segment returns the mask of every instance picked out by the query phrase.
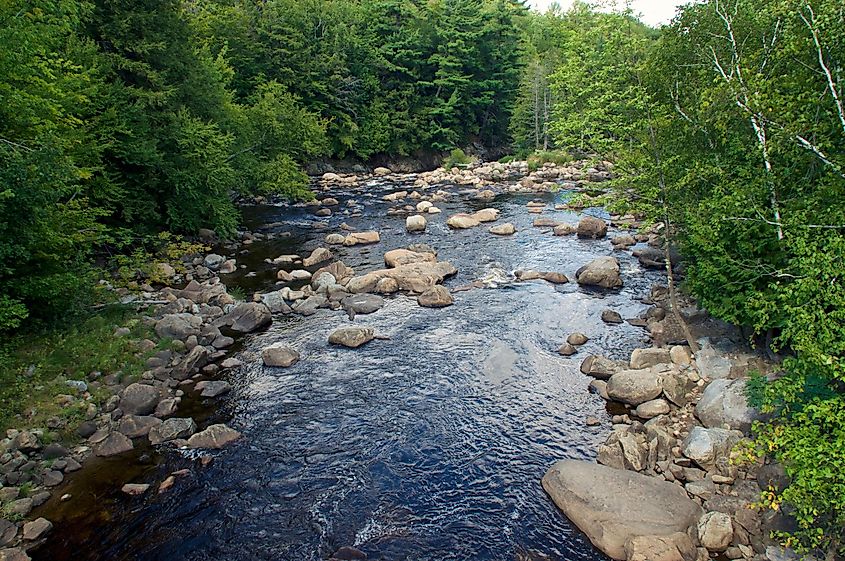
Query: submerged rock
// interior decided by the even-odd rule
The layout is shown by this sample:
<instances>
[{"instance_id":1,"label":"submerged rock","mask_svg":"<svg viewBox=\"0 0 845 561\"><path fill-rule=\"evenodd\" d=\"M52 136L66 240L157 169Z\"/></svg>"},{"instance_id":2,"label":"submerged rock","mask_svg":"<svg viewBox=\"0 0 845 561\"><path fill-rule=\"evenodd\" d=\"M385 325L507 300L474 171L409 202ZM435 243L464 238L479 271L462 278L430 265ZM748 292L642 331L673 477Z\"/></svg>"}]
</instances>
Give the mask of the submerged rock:
<instances>
[{"instance_id":1,"label":"submerged rock","mask_svg":"<svg viewBox=\"0 0 845 561\"><path fill-rule=\"evenodd\" d=\"M585 533L594 545L613 559L623 560L627 557L625 545L629 540L643 536L671 536L677 533L685 534L699 519L703 511L700 506L690 499L682 488L662 480L630 471L614 469L584 461L565 460L554 465L543 478L543 486L555 503L578 528Z\"/></svg>"}]
</instances>

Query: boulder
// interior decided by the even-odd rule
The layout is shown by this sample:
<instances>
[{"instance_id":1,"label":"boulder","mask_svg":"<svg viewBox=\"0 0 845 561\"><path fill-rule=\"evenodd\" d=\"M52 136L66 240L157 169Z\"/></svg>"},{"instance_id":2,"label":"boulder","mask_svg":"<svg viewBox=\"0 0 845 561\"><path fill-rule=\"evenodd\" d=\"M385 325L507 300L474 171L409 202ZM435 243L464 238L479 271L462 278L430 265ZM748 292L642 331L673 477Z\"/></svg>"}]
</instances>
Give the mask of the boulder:
<instances>
[{"instance_id":1,"label":"boulder","mask_svg":"<svg viewBox=\"0 0 845 561\"><path fill-rule=\"evenodd\" d=\"M286 368L291 366L298 362L300 358L300 354L293 348L283 343L277 343L263 349L261 354L265 366Z\"/></svg>"},{"instance_id":2,"label":"boulder","mask_svg":"<svg viewBox=\"0 0 845 561\"><path fill-rule=\"evenodd\" d=\"M517 231L512 223L505 223L503 224L494 226L489 229L489 232L492 234L502 236L508 236L512 235Z\"/></svg>"},{"instance_id":3,"label":"boulder","mask_svg":"<svg viewBox=\"0 0 845 561\"><path fill-rule=\"evenodd\" d=\"M316 265L335 258L333 254L328 248L318 247L309 256L303 260L303 267L312 267Z\"/></svg>"},{"instance_id":4,"label":"boulder","mask_svg":"<svg viewBox=\"0 0 845 561\"><path fill-rule=\"evenodd\" d=\"M748 433L754 421L760 418L759 413L748 405L746 393L746 379L729 380L725 379L717 379L710 383L705 389L695 408L695 413L699 420L707 427L717 427L738 430Z\"/></svg>"},{"instance_id":5,"label":"boulder","mask_svg":"<svg viewBox=\"0 0 845 561\"><path fill-rule=\"evenodd\" d=\"M196 345L185 357L171 372L171 376L178 380L185 380L189 378L197 371L208 363L209 352L204 346Z\"/></svg>"},{"instance_id":6,"label":"boulder","mask_svg":"<svg viewBox=\"0 0 845 561\"><path fill-rule=\"evenodd\" d=\"M670 364L671 360L669 350L662 348L638 348L633 351L631 356L630 365L632 369L642 369L647 368L661 364Z\"/></svg>"},{"instance_id":7,"label":"boulder","mask_svg":"<svg viewBox=\"0 0 845 561\"><path fill-rule=\"evenodd\" d=\"M118 432L113 432L108 434L105 438L96 445L95 450L95 455L102 457L108 457L120 454L132 450L134 447L132 441L126 436Z\"/></svg>"},{"instance_id":8,"label":"boulder","mask_svg":"<svg viewBox=\"0 0 845 561\"><path fill-rule=\"evenodd\" d=\"M27 541L35 541L45 536L53 528L53 524L43 517L23 524L23 539Z\"/></svg>"},{"instance_id":9,"label":"boulder","mask_svg":"<svg viewBox=\"0 0 845 561\"><path fill-rule=\"evenodd\" d=\"M585 216L578 222L577 233L579 238L596 239L604 238L606 236L608 229L607 223L603 220L592 216Z\"/></svg>"},{"instance_id":10,"label":"boulder","mask_svg":"<svg viewBox=\"0 0 845 561\"><path fill-rule=\"evenodd\" d=\"M694 389L695 384L686 373L676 370L670 370L663 373L663 388L664 394L669 401L680 407L684 406L688 401L687 395Z\"/></svg>"},{"instance_id":11,"label":"boulder","mask_svg":"<svg viewBox=\"0 0 845 561\"><path fill-rule=\"evenodd\" d=\"M162 423L160 418L150 416L124 415L119 421L117 430L122 434L131 438L136 438L146 436L152 428Z\"/></svg>"},{"instance_id":12,"label":"boulder","mask_svg":"<svg viewBox=\"0 0 845 561\"><path fill-rule=\"evenodd\" d=\"M373 340L375 334L373 329L369 327L363 327L354 326L336 329L329 337L329 343L344 346L348 348L357 348Z\"/></svg>"},{"instance_id":13,"label":"boulder","mask_svg":"<svg viewBox=\"0 0 845 561\"><path fill-rule=\"evenodd\" d=\"M260 298L262 303L266 306L271 313L288 314L292 311L291 310L284 297L284 293L281 291L276 291L268 293L261 294Z\"/></svg>"},{"instance_id":14,"label":"boulder","mask_svg":"<svg viewBox=\"0 0 845 561\"><path fill-rule=\"evenodd\" d=\"M670 535L662 536L638 536L630 538L625 544L626 561L696 561L698 558L696 546L687 534L678 532Z\"/></svg>"},{"instance_id":15,"label":"boulder","mask_svg":"<svg viewBox=\"0 0 845 561\"><path fill-rule=\"evenodd\" d=\"M344 246L366 245L378 243L380 242L380 236L378 232L372 231L366 232L355 232L347 235L343 243Z\"/></svg>"},{"instance_id":16,"label":"boulder","mask_svg":"<svg viewBox=\"0 0 845 561\"><path fill-rule=\"evenodd\" d=\"M343 245L345 238L342 234L333 233L327 235L325 239L325 243L329 245Z\"/></svg>"},{"instance_id":17,"label":"boulder","mask_svg":"<svg viewBox=\"0 0 845 561\"><path fill-rule=\"evenodd\" d=\"M600 380L608 380L614 374L626 366L622 361L615 361L599 355L590 355L582 363L580 367L581 372L584 374Z\"/></svg>"},{"instance_id":18,"label":"boulder","mask_svg":"<svg viewBox=\"0 0 845 561\"><path fill-rule=\"evenodd\" d=\"M583 285L596 286L604 288L619 288L623 286L623 282L621 278L619 261L614 257L602 257L594 260L578 270L576 273L576 279L579 284Z\"/></svg>"},{"instance_id":19,"label":"boulder","mask_svg":"<svg viewBox=\"0 0 845 561\"><path fill-rule=\"evenodd\" d=\"M628 234L623 234L625 235L616 236L611 239L611 243L614 247L618 249L622 249L630 247L636 245L636 239L632 236Z\"/></svg>"},{"instance_id":20,"label":"boulder","mask_svg":"<svg viewBox=\"0 0 845 561\"><path fill-rule=\"evenodd\" d=\"M417 252L405 249L396 249L386 252L384 258L385 263L388 268L395 268L399 266L415 263L434 263L438 260L434 254L423 252Z\"/></svg>"},{"instance_id":21,"label":"boulder","mask_svg":"<svg viewBox=\"0 0 845 561\"><path fill-rule=\"evenodd\" d=\"M637 406L634 412L636 416L642 419L651 419L660 415L664 415L669 413L671 409L669 403L663 399L653 399L655 400L648 401Z\"/></svg>"},{"instance_id":22,"label":"boulder","mask_svg":"<svg viewBox=\"0 0 845 561\"><path fill-rule=\"evenodd\" d=\"M682 452L684 456L692 460L704 470L714 469L719 458L729 458L732 448L743 436L741 432L717 428L706 428L694 426L682 443Z\"/></svg>"},{"instance_id":23,"label":"boulder","mask_svg":"<svg viewBox=\"0 0 845 561\"><path fill-rule=\"evenodd\" d=\"M427 222L426 218L420 215L413 215L406 218L406 231L410 233L424 232L427 226Z\"/></svg>"},{"instance_id":24,"label":"boulder","mask_svg":"<svg viewBox=\"0 0 845 561\"><path fill-rule=\"evenodd\" d=\"M555 236L565 236L573 234L577 231L577 227L567 223L559 224L555 226L553 231Z\"/></svg>"},{"instance_id":25,"label":"boulder","mask_svg":"<svg viewBox=\"0 0 845 561\"><path fill-rule=\"evenodd\" d=\"M123 413L129 415L147 415L153 412L161 398L160 391L155 387L147 384L133 383L126 387L120 394L120 402L119 406Z\"/></svg>"},{"instance_id":26,"label":"boulder","mask_svg":"<svg viewBox=\"0 0 845 561\"><path fill-rule=\"evenodd\" d=\"M8 548L0 549L0 561L31 561L31 559L24 549L17 547L12 548Z\"/></svg>"},{"instance_id":27,"label":"boulder","mask_svg":"<svg viewBox=\"0 0 845 561\"><path fill-rule=\"evenodd\" d=\"M189 313L165 314L156 324L155 329L156 333L160 338L184 341L192 335L199 336L202 325L202 318Z\"/></svg>"},{"instance_id":28,"label":"boulder","mask_svg":"<svg viewBox=\"0 0 845 561\"><path fill-rule=\"evenodd\" d=\"M603 311L601 315L602 321L608 324L622 324L624 320L621 315L617 312L613 310L608 309Z\"/></svg>"},{"instance_id":29,"label":"boulder","mask_svg":"<svg viewBox=\"0 0 845 561\"><path fill-rule=\"evenodd\" d=\"M623 370L612 375L608 381L607 392L612 399L625 403L632 406L636 406L656 398L662 393L661 375L649 370Z\"/></svg>"},{"instance_id":30,"label":"boulder","mask_svg":"<svg viewBox=\"0 0 845 561\"><path fill-rule=\"evenodd\" d=\"M480 221L467 214L457 214L452 216L447 220L447 224L450 228L457 229L467 229L479 226L480 225Z\"/></svg>"},{"instance_id":31,"label":"boulder","mask_svg":"<svg viewBox=\"0 0 845 561\"><path fill-rule=\"evenodd\" d=\"M587 343L589 339L585 334L578 332L569 335L567 339L567 343L574 346L579 346L583 345Z\"/></svg>"},{"instance_id":32,"label":"boulder","mask_svg":"<svg viewBox=\"0 0 845 561\"><path fill-rule=\"evenodd\" d=\"M487 208L476 212L471 215L471 218L481 223L497 221L499 214L499 210L491 208Z\"/></svg>"},{"instance_id":33,"label":"boulder","mask_svg":"<svg viewBox=\"0 0 845 561\"><path fill-rule=\"evenodd\" d=\"M151 444L156 445L173 440L187 438L194 434L197 428L196 424L192 418L169 418L159 425L155 427L150 431L148 436Z\"/></svg>"},{"instance_id":34,"label":"boulder","mask_svg":"<svg viewBox=\"0 0 845 561\"><path fill-rule=\"evenodd\" d=\"M419 295L417 299L419 305L424 307L433 308L442 308L454 304L454 299L449 290L441 285L436 285Z\"/></svg>"},{"instance_id":35,"label":"boulder","mask_svg":"<svg viewBox=\"0 0 845 561\"><path fill-rule=\"evenodd\" d=\"M699 540L702 546L712 552L723 552L730 546L734 536L734 530L731 517L727 514L720 512L715 512L711 511L704 514L700 519L697 525L697 529Z\"/></svg>"},{"instance_id":36,"label":"boulder","mask_svg":"<svg viewBox=\"0 0 845 561\"><path fill-rule=\"evenodd\" d=\"M604 553L616 560L623 560L627 557L625 545L631 539L643 536L672 536L678 533L684 534L697 523L702 513L701 507L689 498L682 488L662 480L631 471L615 469L583 461L565 460L554 465L543 478L543 487L566 516Z\"/></svg>"},{"instance_id":37,"label":"boulder","mask_svg":"<svg viewBox=\"0 0 845 561\"><path fill-rule=\"evenodd\" d=\"M373 313L384 307L384 298L373 294L356 294L344 298L341 302L341 306L353 315L359 314L364 315Z\"/></svg>"},{"instance_id":38,"label":"boulder","mask_svg":"<svg viewBox=\"0 0 845 561\"><path fill-rule=\"evenodd\" d=\"M376 176L384 176L389 175L393 172L388 168L384 167L376 167L373 172Z\"/></svg>"},{"instance_id":39,"label":"boulder","mask_svg":"<svg viewBox=\"0 0 845 561\"><path fill-rule=\"evenodd\" d=\"M223 424L215 424L200 432L195 434L188 439L187 443L187 447L193 449L219 449L240 438L242 434Z\"/></svg>"},{"instance_id":40,"label":"boulder","mask_svg":"<svg viewBox=\"0 0 845 561\"><path fill-rule=\"evenodd\" d=\"M228 382L221 380L214 380L212 381L202 381L196 384L195 389L201 392L199 396L207 398L214 398L227 393L231 391L232 387Z\"/></svg>"},{"instance_id":41,"label":"boulder","mask_svg":"<svg viewBox=\"0 0 845 561\"><path fill-rule=\"evenodd\" d=\"M272 322L272 315L269 309L262 303L249 302L238 304L227 314L215 321L216 327L229 326L234 332L245 333L252 332L268 325Z\"/></svg>"},{"instance_id":42,"label":"boulder","mask_svg":"<svg viewBox=\"0 0 845 561\"><path fill-rule=\"evenodd\" d=\"M533 222L533 226L540 228L557 228L560 224L557 220L550 218L542 217L538 217Z\"/></svg>"},{"instance_id":43,"label":"boulder","mask_svg":"<svg viewBox=\"0 0 845 561\"><path fill-rule=\"evenodd\" d=\"M571 356L577 353L577 348L569 343L565 343L558 349L558 353L563 356Z\"/></svg>"}]
</instances>

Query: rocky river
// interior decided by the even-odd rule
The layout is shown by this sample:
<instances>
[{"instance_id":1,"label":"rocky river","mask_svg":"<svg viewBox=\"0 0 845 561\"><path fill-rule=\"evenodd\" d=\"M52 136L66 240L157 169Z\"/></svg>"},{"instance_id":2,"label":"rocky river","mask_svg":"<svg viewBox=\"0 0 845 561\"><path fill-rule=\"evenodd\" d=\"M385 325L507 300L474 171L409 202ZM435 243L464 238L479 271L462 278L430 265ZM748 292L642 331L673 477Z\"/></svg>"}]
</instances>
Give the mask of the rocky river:
<instances>
[{"instance_id":1,"label":"rocky river","mask_svg":"<svg viewBox=\"0 0 845 561\"><path fill-rule=\"evenodd\" d=\"M200 428L223 423L243 436L219 450L140 443L124 454L92 458L36 514L52 521L52 533L28 554L36 561L215 561L352 559L415 560L607 560L556 506L539 482L557 460L592 460L603 446L607 464L615 461L607 433L633 423L624 405L602 399L603 387L581 372L582 360L593 354L626 364L633 350L650 345L649 327L655 324L652 288L666 273L644 267L631 250L645 249L601 209L566 204L585 184L558 178L542 187L500 178L481 186L436 178L432 186L415 175L378 175L353 181L330 177L314 184L321 205L254 203L243 207L248 234L214 249L231 271L219 276L229 289L274 308L271 326L237 338L225 362L179 384L178 418L192 418ZM408 294L415 282L436 283L428 271L409 280L385 271L385 253L411 247L393 259L450 264L443 293ZM608 256L618 259L621 285L588 286L583 265ZM349 326L372 329L365 345L330 345L330 334ZM571 228L588 215L610 223L610 232L578 237ZM354 285L363 293L382 292L361 308L331 295L335 288L343 294ZM320 300L308 296L327 265L340 261ZM345 243L356 232L378 232L378 243ZM281 347L283 366L270 366L266 348ZM342 286L340 270L354 269ZM654 463L633 470L661 471ZM304 268L315 277L297 277Z\"/></svg>"}]
</instances>

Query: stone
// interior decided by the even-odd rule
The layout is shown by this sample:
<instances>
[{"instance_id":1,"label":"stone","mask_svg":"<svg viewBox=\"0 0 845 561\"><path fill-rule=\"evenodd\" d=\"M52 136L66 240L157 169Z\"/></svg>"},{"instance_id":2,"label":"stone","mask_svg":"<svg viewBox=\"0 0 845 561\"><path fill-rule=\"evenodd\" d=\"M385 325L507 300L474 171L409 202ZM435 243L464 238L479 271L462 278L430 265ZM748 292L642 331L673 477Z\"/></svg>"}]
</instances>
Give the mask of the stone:
<instances>
[{"instance_id":1,"label":"stone","mask_svg":"<svg viewBox=\"0 0 845 561\"><path fill-rule=\"evenodd\" d=\"M149 484L125 484L121 489L122 492L128 495L133 496L137 496L141 495L145 493L149 490L150 486Z\"/></svg>"},{"instance_id":2,"label":"stone","mask_svg":"<svg viewBox=\"0 0 845 561\"><path fill-rule=\"evenodd\" d=\"M325 239L325 243L329 245L343 245L345 238L342 234L333 233L327 235Z\"/></svg>"},{"instance_id":3,"label":"stone","mask_svg":"<svg viewBox=\"0 0 845 561\"><path fill-rule=\"evenodd\" d=\"M388 168L384 167L376 167L373 171L373 173L377 176L384 176L389 175L393 172Z\"/></svg>"},{"instance_id":4,"label":"stone","mask_svg":"<svg viewBox=\"0 0 845 561\"><path fill-rule=\"evenodd\" d=\"M579 269L576 273L576 279L579 284L590 286L596 286L609 289L622 287L623 283L620 273L621 272L619 261L614 257L601 257L592 261Z\"/></svg>"},{"instance_id":5,"label":"stone","mask_svg":"<svg viewBox=\"0 0 845 561\"><path fill-rule=\"evenodd\" d=\"M183 341L192 335L199 336L202 323L202 319L192 314L184 313L166 315L156 322L155 329L157 335L163 339L170 339Z\"/></svg>"},{"instance_id":6,"label":"stone","mask_svg":"<svg viewBox=\"0 0 845 561\"><path fill-rule=\"evenodd\" d=\"M558 353L563 356L572 356L578 352L576 347L569 343L566 343L558 349Z\"/></svg>"},{"instance_id":7,"label":"stone","mask_svg":"<svg viewBox=\"0 0 845 561\"><path fill-rule=\"evenodd\" d=\"M567 284L569 281L568 277L562 273L554 272L541 272L540 277L541 279L553 284Z\"/></svg>"},{"instance_id":8,"label":"stone","mask_svg":"<svg viewBox=\"0 0 845 561\"><path fill-rule=\"evenodd\" d=\"M592 216L584 216L579 222L577 228L577 233L579 238L598 239L603 238L606 236L608 229L607 223L603 220Z\"/></svg>"},{"instance_id":9,"label":"stone","mask_svg":"<svg viewBox=\"0 0 845 561\"><path fill-rule=\"evenodd\" d=\"M353 317L359 314L364 315L373 313L381 309L385 303L382 297L372 294L356 294L343 298L340 305Z\"/></svg>"},{"instance_id":10,"label":"stone","mask_svg":"<svg viewBox=\"0 0 845 561\"><path fill-rule=\"evenodd\" d=\"M280 290L262 294L260 295L261 303L263 303L271 313L278 314L287 314L291 312L290 307L285 300L283 291Z\"/></svg>"},{"instance_id":11,"label":"stone","mask_svg":"<svg viewBox=\"0 0 845 561\"><path fill-rule=\"evenodd\" d=\"M717 459L722 458L729 458L732 448L743 436L741 432L717 428L706 428L694 426L684 440L682 446L683 455L692 460L704 470L710 470L716 467Z\"/></svg>"},{"instance_id":12,"label":"stone","mask_svg":"<svg viewBox=\"0 0 845 561\"><path fill-rule=\"evenodd\" d=\"M185 380L189 378L201 368L207 364L209 359L208 349L203 346L198 345L193 348L177 366L171 371L171 375L174 379L181 380Z\"/></svg>"},{"instance_id":13,"label":"stone","mask_svg":"<svg viewBox=\"0 0 845 561\"><path fill-rule=\"evenodd\" d=\"M18 529L16 525L5 519L0 518L0 547L3 547L11 543L17 535Z\"/></svg>"},{"instance_id":14,"label":"stone","mask_svg":"<svg viewBox=\"0 0 845 561\"><path fill-rule=\"evenodd\" d=\"M695 408L696 417L701 421L704 426L712 428L717 427L733 429L748 433L754 421L760 419L759 413L748 405L746 394L746 379L729 380L725 379L717 379L710 383L705 389Z\"/></svg>"},{"instance_id":15,"label":"stone","mask_svg":"<svg viewBox=\"0 0 845 561\"><path fill-rule=\"evenodd\" d=\"M213 381L202 381L196 384L195 389L201 392L199 396L207 398L214 398L232 391L232 387L228 382L221 380L215 380Z\"/></svg>"},{"instance_id":16,"label":"stone","mask_svg":"<svg viewBox=\"0 0 845 561\"><path fill-rule=\"evenodd\" d=\"M353 326L340 328L331 333L329 337L329 343L344 346L348 348L357 348L369 342L374 339L374 328Z\"/></svg>"},{"instance_id":17,"label":"stone","mask_svg":"<svg viewBox=\"0 0 845 561\"><path fill-rule=\"evenodd\" d=\"M95 446L95 455L102 457L108 457L128 452L134 448L132 441L126 436L118 432L111 432Z\"/></svg>"},{"instance_id":18,"label":"stone","mask_svg":"<svg viewBox=\"0 0 845 561\"><path fill-rule=\"evenodd\" d=\"M250 302L238 304L227 314L215 322L218 327L221 325L227 325L234 331L240 333L249 333L255 331L272 323L272 315L269 309L263 303Z\"/></svg>"},{"instance_id":19,"label":"stone","mask_svg":"<svg viewBox=\"0 0 845 561\"><path fill-rule=\"evenodd\" d=\"M120 394L120 408L124 414L131 415L148 415L154 411L161 398L160 391L155 387L147 384L133 383L126 387Z\"/></svg>"},{"instance_id":20,"label":"stone","mask_svg":"<svg viewBox=\"0 0 845 561\"><path fill-rule=\"evenodd\" d=\"M692 361L692 355L689 347L677 345L670 348L670 358L673 364L681 367L690 365Z\"/></svg>"},{"instance_id":21,"label":"stone","mask_svg":"<svg viewBox=\"0 0 845 561\"><path fill-rule=\"evenodd\" d=\"M506 223L494 226L489 229L489 233L500 236L509 236L515 234L516 230L515 226L511 223Z\"/></svg>"},{"instance_id":22,"label":"stone","mask_svg":"<svg viewBox=\"0 0 845 561\"><path fill-rule=\"evenodd\" d=\"M164 418L175 414L178 408L180 402L180 398L166 398L159 403L153 415L159 418Z\"/></svg>"},{"instance_id":23,"label":"stone","mask_svg":"<svg viewBox=\"0 0 845 561\"><path fill-rule=\"evenodd\" d=\"M621 315L617 312L613 310L603 310L601 317L602 321L608 324L622 324L624 320Z\"/></svg>"},{"instance_id":24,"label":"stone","mask_svg":"<svg viewBox=\"0 0 845 561\"><path fill-rule=\"evenodd\" d=\"M671 536L677 533L685 533L701 518L702 508L689 498L682 488L662 480L626 470L620 470L583 461L565 460L554 465L543 478L543 487L562 511L602 552L617 560L626 560L625 544L631 539L640 536Z\"/></svg>"},{"instance_id":25,"label":"stone","mask_svg":"<svg viewBox=\"0 0 845 561\"><path fill-rule=\"evenodd\" d=\"M441 308L453 305L454 303L454 298L449 291L449 290L441 285L437 285L419 295L417 299L419 305L423 307L434 308Z\"/></svg>"},{"instance_id":26,"label":"stone","mask_svg":"<svg viewBox=\"0 0 845 561\"><path fill-rule=\"evenodd\" d=\"M730 377L731 371L733 364L731 360L723 355L723 353L714 347L709 341L705 341L701 346L700 350L696 354L695 359L697 367L701 375L709 379L725 379Z\"/></svg>"},{"instance_id":27,"label":"stone","mask_svg":"<svg viewBox=\"0 0 845 561\"><path fill-rule=\"evenodd\" d=\"M303 267L312 267L316 265L330 260L334 258L333 252L326 248L321 247L315 249L311 254L311 255L303 260Z\"/></svg>"},{"instance_id":28,"label":"stone","mask_svg":"<svg viewBox=\"0 0 845 561\"><path fill-rule=\"evenodd\" d=\"M662 536L635 536L626 541L624 547L626 555L626 561L697 561L697 549L691 538L687 534L678 532L670 535Z\"/></svg>"},{"instance_id":29,"label":"stone","mask_svg":"<svg viewBox=\"0 0 845 561\"><path fill-rule=\"evenodd\" d=\"M671 370L663 373L663 390L664 394L669 401L682 408L688 401L687 395L694 389L695 384L686 373L676 370Z\"/></svg>"},{"instance_id":30,"label":"stone","mask_svg":"<svg viewBox=\"0 0 845 561\"><path fill-rule=\"evenodd\" d=\"M541 217L537 217L533 222L533 226L539 228L557 228L560 224L558 221L551 218Z\"/></svg>"},{"instance_id":31,"label":"stone","mask_svg":"<svg viewBox=\"0 0 845 561\"><path fill-rule=\"evenodd\" d=\"M420 215L413 215L406 218L406 231L410 233L416 233L425 231L427 226L427 222L426 218Z\"/></svg>"},{"instance_id":32,"label":"stone","mask_svg":"<svg viewBox=\"0 0 845 561\"><path fill-rule=\"evenodd\" d=\"M51 470L44 473L42 479L42 484L46 487L54 487L62 483L64 479L64 474L60 471L55 470Z\"/></svg>"},{"instance_id":33,"label":"stone","mask_svg":"<svg viewBox=\"0 0 845 561\"><path fill-rule=\"evenodd\" d=\"M237 270L237 264L235 259L228 259L221 264L219 268L218 272L222 274L231 274Z\"/></svg>"},{"instance_id":34,"label":"stone","mask_svg":"<svg viewBox=\"0 0 845 561\"><path fill-rule=\"evenodd\" d=\"M567 342L571 345L576 346L580 346L586 344L589 340L585 334L578 332L568 335Z\"/></svg>"},{"instance_id":35,"label":"stone","mask_svg":"<svg viewBox=\"0 0 845 561\"><path fill-rule=\"evenodd\" d=\"M661 364L667 364L671 363L670 353L668 349L658 348L638 348L633 351L631 356L630 365L631 369L643 369L652 367Z\"/></svg>"},{"instance_id":36,"label":"stone","mask_svg":"<svg viewBox=\"0 0 845 561\"><path fill-rule=\"evenodd\" d=\"M555 236L565 236L574 234L577 230L576 226L566 223L555 226L553 232Z\"/></svg>"},{"instance_id":37,"label":"stone","mask_svg":"<svg viewBox=\"0 0 845 561\"><path fill-rule=\"evenodd\" d=\"M225 257L217 254L212 253L207 255L206 255L203 261L203 265L209 269L213 270L217 270L220 266L226 259Z\"/></svg>"},{"instance_id":38,"label":"stone","mask_svg":"<svg viewBox=\"0 0 845 561\"><path fill-rule=\"evenodd\" d=\"M13 448L25 453L30 453L41 449L42 447L37 435L29 431L23 431L16 435L12 442Z\"/></svg>"},{"instance_id":39,"label":"stone","mask_svg":"<svg viewBox=\"0 0 845 561\"><path fill-rule=\"evenodd\" d=\"M651 419L658 416L667 414L671 411L669 403L663 399L656 399L639 404L636 408L634 414L642 419Z\"/></svg>"},{"instance_id":40,"label":"stone","mask_svg":"<svg viewBox=\"0 0 845 561\"><path fill-rule=\"evenodd\" d=\"M384 258L385 263L388 268L393 268L416 263L435 263L437 260L436 255L430 253L413 251L406 249L397 249L386 252Z\"/></svg>"},{"instance_id":41,"label":"stone","mask_svg":"<svg viewBox=\"0 0 845 561\"><path fill-rule=\"evenodd\" d=\"M27 497L14 500L9 508L9 514L16 515L22 517L27 517L34 507L34 502L32 498Z\"/></svg>"},{"instance_id":42,"label":"stone","mask_svg":"<svg viewBox=\"0 0 845 561\"><path fill-rule=\"evenodd\" d=\"M261 355L265 366L287 368L292 366L300 360L300 353L285 343L276 343L263 349Z\"/></svg>"},{"instance_id":43,"label":"stone","mask_svg":"<svg viewBox=\"0 0 845 561\"><path fill-rule=\"evenodd\" d=\"M450 217L447 221L448 226L453 229L467 229L479 226L480 225L480 221L467 214L457 214Z\"/></svg>"},{"instance_id":44,"label":"stone","mask_svg":"<svg viewBox=\"0 0 845 561\"><path fill-rule=\"evenodd\" d=\"M499 210L491 208L487 208L478 211L470 215L473 219L481 223L497 221L499 214Z\"/></svg>"},{"instance_id":45,"label":"stone","mask_svg":"<svg viewBox=\"0 0 845 561\"><path fill-rule=\"evenodd\" d=\"M734 536L734 530L732 521L730 515L720 512L715 512L711 511L704 514L700 519L697 525L698 536L701 546L712 552L724 552L730 545Z\"/></svg>"},{"instance_id":46,"label":"stone","mask_svg":"<svg viewBox=\"0 0 845 561\"><path fill-rule=\"evenodd\" d=\"M162 423L151 430L148 436L151 444L156 445L173 440L187 438L194 434L197 428L196 424L192 418L169 418Z\"/></svg>"},{"instance_id":47,"label":"stone","mask_svg":"<svg viewBox=\"0 0 845 561\"><path fill-rule=\"evenodd\" d=\"M582 363L580 367L581 372L584 374L600 380L608 380L614 374L626 366L620 361L615 361L599 355L590 355Z\"/></svg>"},{"instance_id":48,"label":"stone","mask_svg":"<svg viewBox=\"0 0 845 561\"><path fill-rule=\"evenodd\" d=\"M616 248L622 249L630 247L636 245L637 241L634 237L628 234L624 234L622 235L616 236L611 239L611 244Z\"/></svg>"},{"instance_id":49,"label":"stone","mask_svg":"<svg viewBox=\"0 0 845 561\"><path fill-rule=\"evenodd\" d=\"M241 437L241 433L223 424L215 424L200 432L195 434L188 439L187 444L188 448L197 449L219 449L235 441Z\"/></svg>"},{"instance_id":50,"label":"stone","mask_svg":"<svg viewBox=\"0 0 845 561\"><path fill-rule=\"evenodd\" d=\"M124 415L119 421L117 430L122 434L131 438L136 438L146 436L152 428L162 423L161 419L151 416Z\"/></svg>"},{"instance_id":51,"label":"stone","mask_svg":"<svg viewBox=\"0 0 845 561\"><path fill-rule=\"evenodd\" d=\"M45 536L53 528L53 524L45 518L39 518L30 522L26 522L23 526L23 539L29 541L35 541Z\"/></svg>"},{"instance_id":52,"label":"stone","mask_svg":"<svg viewBox=\"0 0 845 561\"><path fill-rule=\"evenodd\" d=\"M656 398L662 393L661 379L659 375L649 370L623 370L612 375L608 380L607 393L614 400L622 402L632 406L636 406Z\"/></svg>"},{"instance_id":53,"label":"stone","mask_svg":"<svg viewBox=\"0 0 845 561\"><path fill-rule=\"evenodd\" d=\"M16 547L14 548L8 548L0 550L0 561L31 561L31 559L23 549Z\"/></svg>"},{"instance_id":54,"label":"stone","mask_svg":"<svg viewBox=\"0 0 845 561\"><path fill-rule=\"evenodd\" d=\"M366 232L354 232L347 235L343 243L344 246L366 245L378 243L380 242L380 236L378 232L372 231Z\"/></svg>"}]
</instances>

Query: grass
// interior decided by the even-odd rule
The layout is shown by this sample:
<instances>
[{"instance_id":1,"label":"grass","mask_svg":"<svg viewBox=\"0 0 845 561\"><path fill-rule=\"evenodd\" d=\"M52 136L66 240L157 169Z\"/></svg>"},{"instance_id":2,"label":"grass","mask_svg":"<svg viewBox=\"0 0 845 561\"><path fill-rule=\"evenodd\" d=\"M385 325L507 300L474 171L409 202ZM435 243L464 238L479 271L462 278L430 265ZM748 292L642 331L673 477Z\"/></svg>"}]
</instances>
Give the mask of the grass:
<instances>
[{"instance_id":1,"label":"grass","mask_svg":"<svg viewBox=\"0 0 845 561\"><path fill-rule=\"evenodd\" d=\"M43 442L71 439L76 425L84 419L89 403L102 404L111 394L104 388L94 389L90 387L89 373L99 372L103 375L116 374L121 379L137 379L145 369L145 362L151 352L141 352L137 342L151 336L153 332L141 322L135 313L114 307L67 326L35 334L22 334L3 342L0 348L0 430L38 428L45 428ZM61 396L76 395L76 390L65 383L69 380L82 380L89 384L92 400L74 399L67 404ZM46 420L55 416L65 421L66 429L56 432L46 431ZM113 333L119 327L130 328L130 336L116 337Z\"/></svg>"}]
</instances>

